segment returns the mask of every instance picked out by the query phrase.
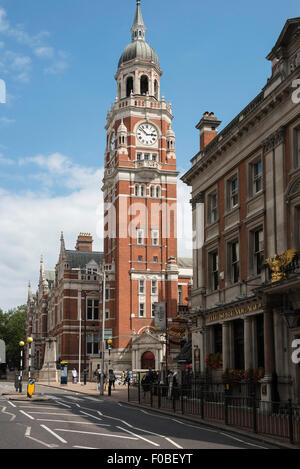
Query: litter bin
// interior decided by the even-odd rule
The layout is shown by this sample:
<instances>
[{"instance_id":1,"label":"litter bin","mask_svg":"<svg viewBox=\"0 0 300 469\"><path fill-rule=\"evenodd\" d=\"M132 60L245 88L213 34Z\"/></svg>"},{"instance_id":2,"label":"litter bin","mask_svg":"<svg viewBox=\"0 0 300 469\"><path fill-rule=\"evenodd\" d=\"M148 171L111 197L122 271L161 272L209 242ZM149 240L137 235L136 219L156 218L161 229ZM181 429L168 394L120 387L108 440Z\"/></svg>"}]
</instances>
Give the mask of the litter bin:
<instances>
[{"instance_id":1,"label":"litter bin","mask_svg":"<svg viewBox=\"0 0 300 469\"><path fill-rule=\"evenodd\" d=\"M60 362L61 368L61 385L66 385L68 382L68 363L69 362L64 361Z\"/></svg>"}]
</instances>

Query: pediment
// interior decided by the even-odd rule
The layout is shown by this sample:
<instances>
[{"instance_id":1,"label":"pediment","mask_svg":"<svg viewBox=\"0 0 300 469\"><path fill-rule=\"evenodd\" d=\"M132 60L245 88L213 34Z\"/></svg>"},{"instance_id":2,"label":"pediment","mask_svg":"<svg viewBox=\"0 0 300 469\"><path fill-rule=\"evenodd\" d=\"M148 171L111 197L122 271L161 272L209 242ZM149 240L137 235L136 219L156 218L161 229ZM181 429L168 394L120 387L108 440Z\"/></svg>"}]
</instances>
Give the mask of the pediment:
<instances>
[{"instance_id":1,"label":"pediment","mask_svg":"<svg viewBox=\"0 0 300 469\"><path fill-rule=\"evenodd\" d=\"M137 335L133 337L133 345L137 345L142 344L144 345L159 344L161 343L161 339L159 334L158 334L154 332L146 331L141 334Z\"/></svg>"}]
</instances>

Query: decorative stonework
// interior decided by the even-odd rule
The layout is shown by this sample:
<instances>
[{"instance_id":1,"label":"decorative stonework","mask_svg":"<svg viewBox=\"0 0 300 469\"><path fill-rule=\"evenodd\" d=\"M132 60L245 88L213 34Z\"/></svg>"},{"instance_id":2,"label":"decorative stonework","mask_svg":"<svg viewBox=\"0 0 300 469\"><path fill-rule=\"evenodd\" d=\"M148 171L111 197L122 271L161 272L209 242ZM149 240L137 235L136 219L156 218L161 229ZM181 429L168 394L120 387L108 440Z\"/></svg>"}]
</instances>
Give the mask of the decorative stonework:
<instances>
[{"instance_id":1,"label":"decorative stonework","mask_svg":"<svg viewBox=\"0 0 300 469\"><path fill-rule=\"evenodd\" d=\"M278 146L281 144L285 144L285 127L281 127L277 130L266 139L263 142L263 147L265 152L267 153L273 150Z\"/></svg>"}]
</instances>

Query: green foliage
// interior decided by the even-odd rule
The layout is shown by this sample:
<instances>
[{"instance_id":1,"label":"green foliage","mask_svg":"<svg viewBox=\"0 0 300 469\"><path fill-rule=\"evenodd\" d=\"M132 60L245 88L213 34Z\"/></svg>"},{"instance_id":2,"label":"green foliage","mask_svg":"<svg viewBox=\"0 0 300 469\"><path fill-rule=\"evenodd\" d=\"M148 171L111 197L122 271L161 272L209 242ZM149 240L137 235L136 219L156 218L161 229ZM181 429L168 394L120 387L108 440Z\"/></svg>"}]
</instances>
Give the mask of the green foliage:
<instances>
[{"instance_id":1,"label":"green foliage","mask_svg":"<svg viewBox=\"0 0 300 469\"><path fill-rule=\"evenodd\" d=\"M20 352L19 342L22 340L25 341L26 329L26 305L22 305L10 310L4 314L0 308L0 338L4 340L6 345L6 358L7 362L18 363Z\"/></svg>"}]
</instances>

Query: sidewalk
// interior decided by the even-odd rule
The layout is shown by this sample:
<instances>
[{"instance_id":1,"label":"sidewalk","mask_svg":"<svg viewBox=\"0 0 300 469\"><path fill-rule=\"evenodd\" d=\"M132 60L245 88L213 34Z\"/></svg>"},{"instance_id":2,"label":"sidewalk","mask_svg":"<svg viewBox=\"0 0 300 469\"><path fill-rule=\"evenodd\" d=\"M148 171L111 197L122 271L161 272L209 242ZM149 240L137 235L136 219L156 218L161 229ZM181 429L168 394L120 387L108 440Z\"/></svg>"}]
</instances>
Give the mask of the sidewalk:
<instances>
[{"instance_id":1,"label":"sidewalk","mask_svg":"<svg viewBox=\"0 0 300 469\"><path fill-rule=\"evenodd\" d=\"M128 389L127 385L116 385L114 390L112 387L111 396L108 396L108 385L104 392L104 396L100 396L100 390L96 389L97 383L95 382L88 382L84 386L83 382L75 384L69 382L65 385L61 385L60 383L54 382L37 382L35 386L46 386L53 387L58 389L72 391L92 396L101 398L106 397L113 400L127 402L128 400Z\"/></svg>"}]
</instances>

